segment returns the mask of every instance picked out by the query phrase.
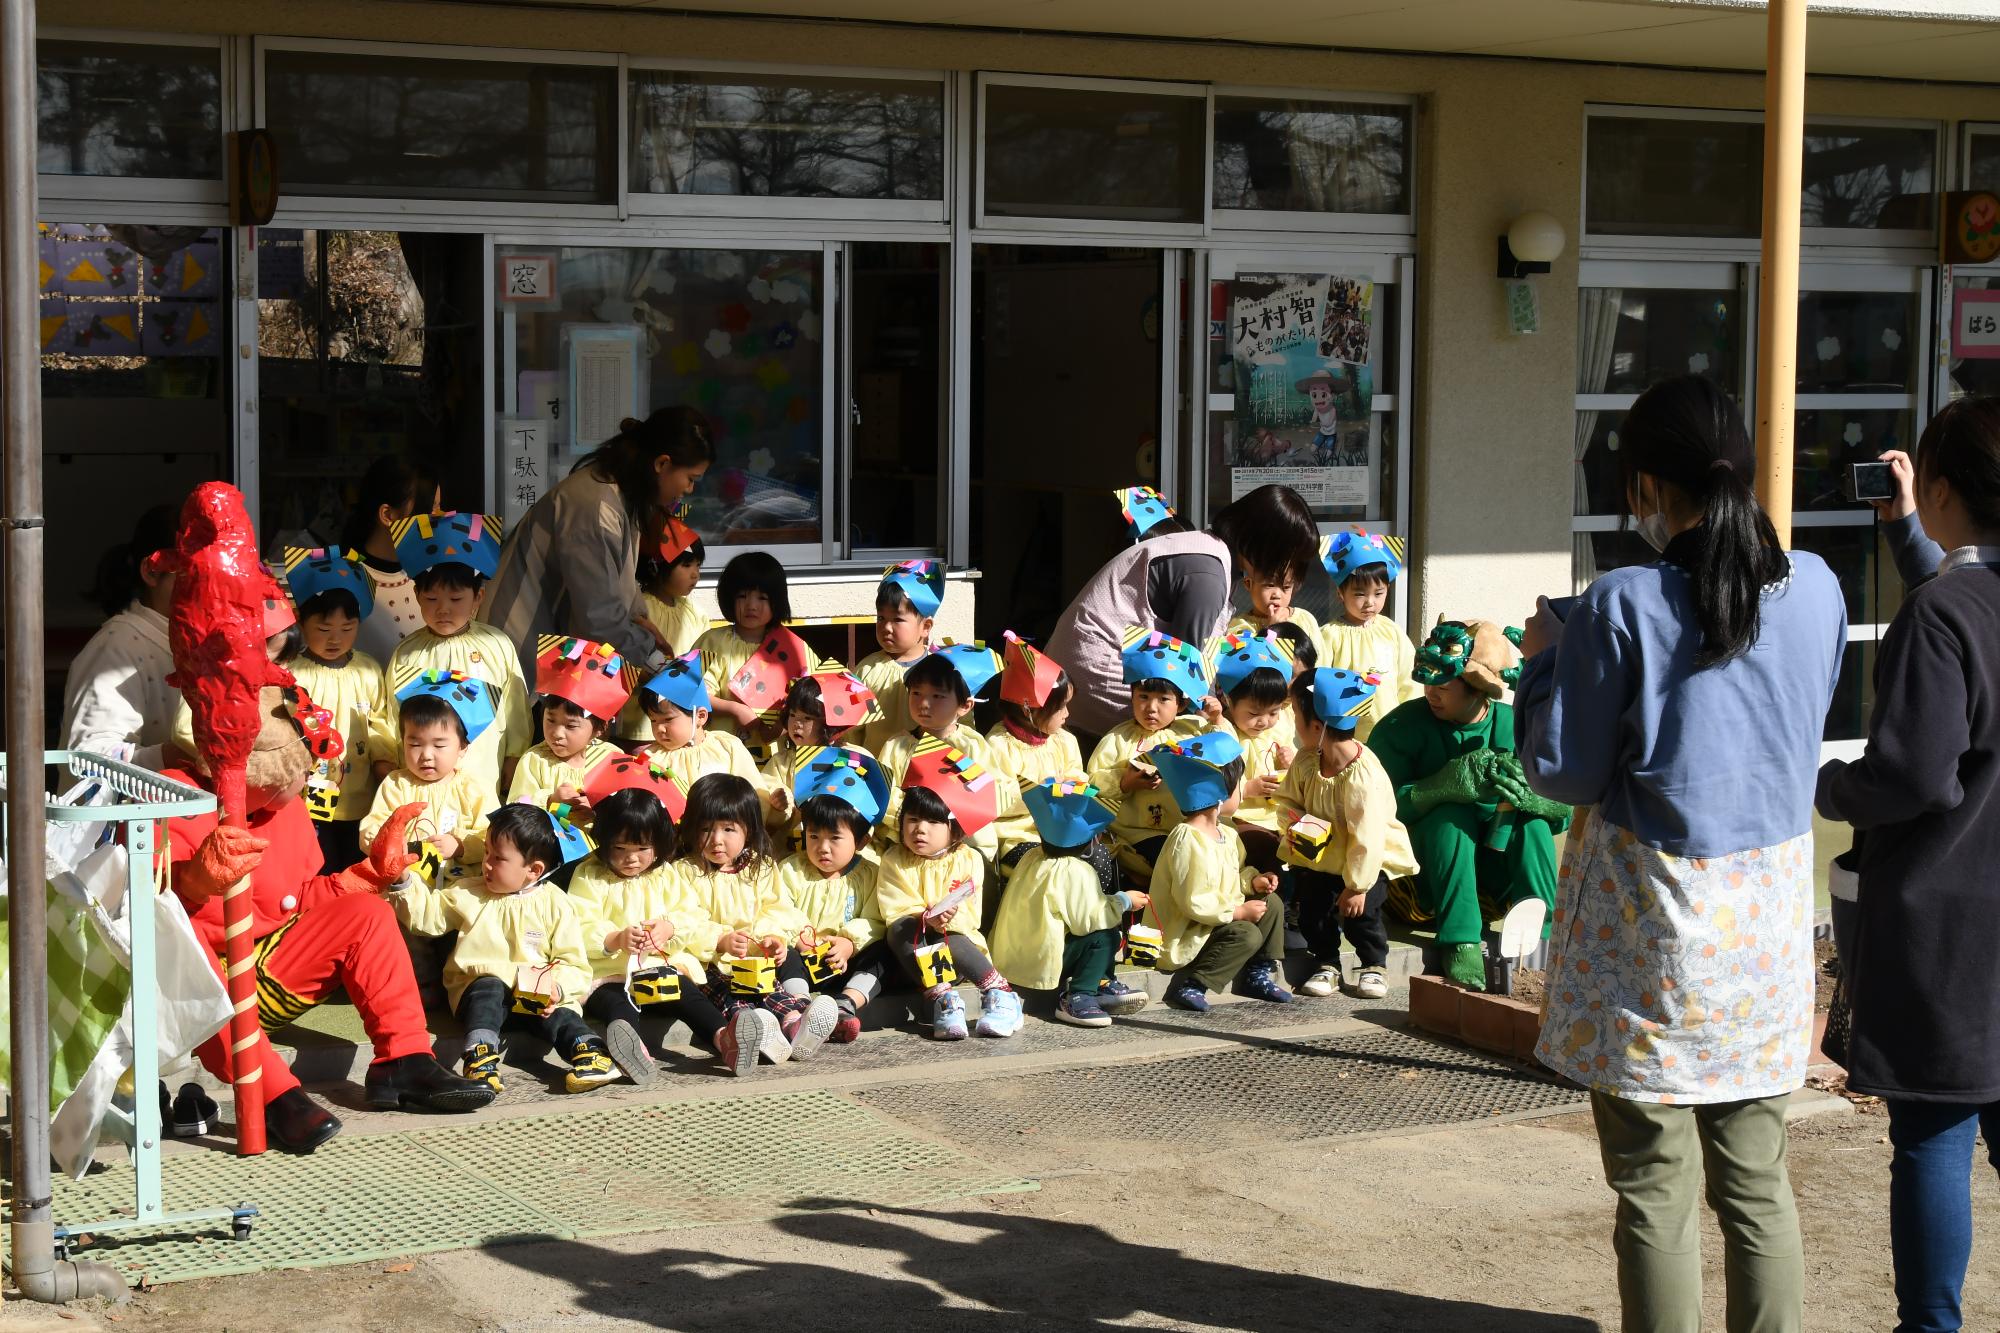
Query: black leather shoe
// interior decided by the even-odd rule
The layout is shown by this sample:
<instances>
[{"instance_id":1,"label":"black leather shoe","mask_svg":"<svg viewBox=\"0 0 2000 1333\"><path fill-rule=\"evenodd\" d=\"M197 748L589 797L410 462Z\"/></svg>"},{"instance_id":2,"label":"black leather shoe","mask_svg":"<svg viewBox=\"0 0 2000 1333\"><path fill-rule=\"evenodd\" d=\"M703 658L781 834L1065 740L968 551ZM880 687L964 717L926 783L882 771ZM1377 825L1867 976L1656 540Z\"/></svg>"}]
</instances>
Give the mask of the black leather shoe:
<instances>
[{"instance_id":1,"label":"black leather shoe","mask_svg":"<svg viewBox=\"0 0 2000 1333\"><path fill-rule=\"evenodd\" d=\"M270 1141L285 1151L301 1155L309 1154L339 1133L342 1126L337 1118L317 1104L301 1088L294 1088L272 1101L265 1108L266 1129Z\"/></svg>"},{"instance_id":2,"label":"black leather shoe","mask_svg":"<svg viewBox=\"0 0 2000 1333\"><path fill-rule=\"evenodd\" d=\"M495 1091L486 1084L452 1074L428 1052L372 1063L366 1075L365 1088L368 1103L372 1109L398 1109L414 1105L426 1110L453 1112L473 1111L487 1105L494 1099Z\"/></svg>"}]
</instances>

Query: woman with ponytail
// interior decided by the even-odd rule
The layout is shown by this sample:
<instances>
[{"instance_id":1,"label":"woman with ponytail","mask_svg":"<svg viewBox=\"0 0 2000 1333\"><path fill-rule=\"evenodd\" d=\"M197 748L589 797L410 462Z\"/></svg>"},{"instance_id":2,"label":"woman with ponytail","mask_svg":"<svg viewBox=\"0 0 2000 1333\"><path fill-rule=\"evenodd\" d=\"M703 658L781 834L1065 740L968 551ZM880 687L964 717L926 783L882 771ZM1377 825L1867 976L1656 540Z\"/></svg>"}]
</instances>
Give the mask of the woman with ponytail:
<instances>
[{"instance_id":1,"label":"woman with ponytail","mask_svg":"<svg viewBox=\"0 0 2000 1333\"><path fill-rule=\"evenodd\" d=\"M175 544L178 505L159 505L142 514L130 540L110 548L101 559L90 595L109 617L73 660L67 677L59 741L65 748L87 750L157 767L161 747L170 737L180 694L165 683L174 666L166 634L175 575L146 569L146 558Z\"/></svg>"},{"instance_id":2,"label":"woman with ponytail","mask_svg":"<svg viewBox=\"0 0 2000 1333\"><path fill-rule=\"evenodd\" d=\"M1785 1099L1803 1084L1812 1039L1814 876L1811 818L1820 739L1844 647L1846 623L1842 591L1819 557L1782 549L1750 486L1755 459L1738 409L1711 381L1691 376L1661 382L1637 399L1620 430L1629 518L1659 559L1602 575L1581 597L1542 605L1528 627L1515 707L1518 747L1529 785L1543 797L1589 809L1569 833L1560 876L1539 1058L1590 1090L1606 1179L1619 1198L1614 1233L1625 1330L1695 1329L1701 1322L1698 1204L1704 1183L1724 1233L1729 1328L1796 1329L1802 1324L1803 1254L1785 1154Z\"/></svg>"}]
</instances>

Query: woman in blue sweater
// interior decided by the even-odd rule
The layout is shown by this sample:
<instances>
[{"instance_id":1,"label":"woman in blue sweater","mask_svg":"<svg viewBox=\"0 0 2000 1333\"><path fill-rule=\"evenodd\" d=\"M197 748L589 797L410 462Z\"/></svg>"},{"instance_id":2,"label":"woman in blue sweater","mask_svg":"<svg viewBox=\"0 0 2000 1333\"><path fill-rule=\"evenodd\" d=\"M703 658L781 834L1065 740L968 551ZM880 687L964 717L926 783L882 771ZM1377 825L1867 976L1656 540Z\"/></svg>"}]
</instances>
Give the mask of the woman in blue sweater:
<instances>
[{"instance_id":1,"label":"woman in blue sweater","mask_svg":"<svg viewBox=\"0 0 2000 1333\"><path fill-rule=\"evenodd\" d=\"M1977 1136L1983 1127L1990 1153L2000 1152L2000 989L1993 966L2000 939L2000 589L2000 399L1981 397L1955 401L1933 419L1920 441L1913 481L1919 530L1903 515L1902 564L1913 585L1882 639L1867 750L1855 763L1828 763L1818 778L1818 808L1857 830L1858 876L1854 926L1842 943L1842 966L1854 1000L1848 1086L1886 1099L1892 1144L1890 1218L1900 1328L1918 1333L1960 1328L1960 1295L1971 1246L1970 1170Z\"/></svg>"},{"instance_id":2,"label":"woman in blue sweater","mask_svg":"<svg viewBox=\"0 0 2000 1333\"><path fill-rule=\"evenodd\" d=\"M1625 1330L1691 1330L1701 1326L1697 1200L1703 1180L1724 1232L1730 1328L1797 1329L1802 1321L1803 1263L1796 1211L1785 1162L1784 1100L1804 1082L1814 1013L1812 795L1821 733L1845 644L1845 607L1835 579L1816 555L1784 551L1750 489L1754 458L1738 409L1711 381L1689 376L1658 384L1635 403L1620 430L1628 514L1660 560L1604 574L1563 614L1545 600L1528 627L1516 703L1517 746L1530 786L1545 797L1592 810L1570 832L1561 870L1540 1059L1590 1089L1607 1181L1619 1198L1614 1240Z\"/></svg>"}]
</instances>

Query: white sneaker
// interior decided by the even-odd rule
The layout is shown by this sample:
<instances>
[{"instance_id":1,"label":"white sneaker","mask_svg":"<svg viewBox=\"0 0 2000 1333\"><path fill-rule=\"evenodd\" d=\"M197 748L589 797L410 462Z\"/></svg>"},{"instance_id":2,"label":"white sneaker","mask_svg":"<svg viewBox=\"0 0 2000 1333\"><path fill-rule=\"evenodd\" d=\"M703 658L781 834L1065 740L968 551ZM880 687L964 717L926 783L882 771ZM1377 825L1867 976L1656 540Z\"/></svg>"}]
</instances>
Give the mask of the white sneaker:
<instances>
[{"instance_id":1,"label":"white sneaker","mask_svg":"<svg viewBox=\"0 0 2000 1333\"><path fill-rule=\"evenodd\" d=\"M1299 993L1310 997L1323 998L1332 996L1338 991L1342 980L1340 971L1335 967L1323 966L1298 988Z\"/></svg>"},{"instance_id":2,"label":"white sneaker","mask_svg":"<svg viewBox=\"0 0 2000 1333\"><path fill-rule=\"evenodd\" d=\"M1373 968L1363 968L1359 974L1356 986L1356 993L1359 997L1369 999L1379 999L1386 998L1388 990L1384 974L1381 970Z\"/></svg>"},{"instance_id":3,"label":"white sneaker","mask_svg":"<svg viewBox=\"0 0 2000 1333\"><path fill-rule=\"evenodd\" d=\"M758 1030L755 1048L758 1055L772 1064L781 1064L789 1060L792 1049L791 1044L783 1034L780 1022L776 1016L767 1010L759 1007L743 1011L753 1015Z\"/></svg>"}]
</instances>

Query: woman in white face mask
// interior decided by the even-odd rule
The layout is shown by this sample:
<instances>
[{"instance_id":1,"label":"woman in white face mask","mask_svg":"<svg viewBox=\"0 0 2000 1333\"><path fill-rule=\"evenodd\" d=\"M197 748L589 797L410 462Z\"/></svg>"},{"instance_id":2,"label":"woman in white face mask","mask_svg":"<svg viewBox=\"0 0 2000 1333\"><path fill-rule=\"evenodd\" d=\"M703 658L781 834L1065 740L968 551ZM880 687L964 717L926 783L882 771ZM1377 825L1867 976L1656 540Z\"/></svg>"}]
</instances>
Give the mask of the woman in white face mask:
<instances>
[{"instance_id":1,"label":"woman in white face mask","mask_svg":"<svg viewBox=\"0 0 2000 1333\"><path fill-rule=\"evenodd\" d=\"M1820 737L1845 642L1845 607L1836 580L1815 555L1784 551L1749 487L1755 459L1736 406L1710 381L1688 376L1654 386L1633 405L1622 428L1629 514L1660 560L1604 574L1562 614L1545 600L1527 628L1515 706L1517 747L1530 787L1548 799L1592 809L1567 834L1538 1057L1590 1089L1607 1181L1620 1198L1614 1235L1625 1330L1694 1328L1701 1320L1697 1200L1705 1171L1725 1240L1730 1326L1796 1330L1802 1321L1803 1255L1785 1159L1784 1101L1804 1079L1814 1014L1812 797Z\"/></svg>"}]
</instances>

